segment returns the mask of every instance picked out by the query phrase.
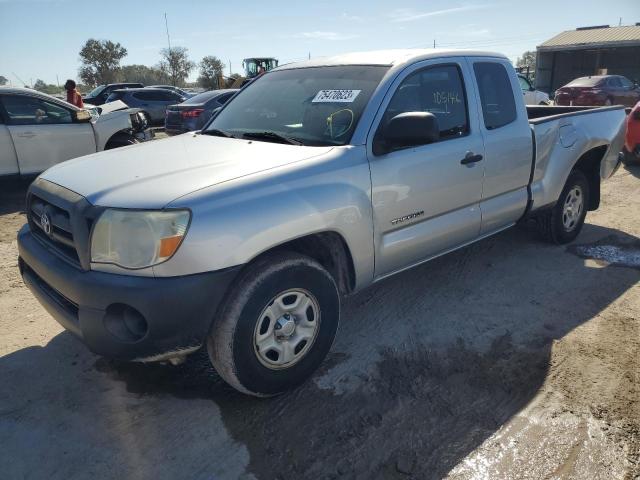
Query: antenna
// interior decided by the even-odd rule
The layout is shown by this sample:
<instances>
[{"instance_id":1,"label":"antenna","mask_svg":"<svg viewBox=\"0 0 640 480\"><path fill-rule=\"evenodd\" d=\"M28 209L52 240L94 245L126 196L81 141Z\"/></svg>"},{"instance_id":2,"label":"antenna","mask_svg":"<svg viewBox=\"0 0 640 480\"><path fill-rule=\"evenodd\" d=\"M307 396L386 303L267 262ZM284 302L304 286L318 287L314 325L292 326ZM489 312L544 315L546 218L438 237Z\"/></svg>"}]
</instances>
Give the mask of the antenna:
<instances>
[{"instance_id":1,"label":"antenna","mask_svg":"<svg viewBox=\"0 0 640 480\"><path fill-rule=\"evenodd\" d=\"M169 34L168 23L167 16L166 12L164 13L165 21L166 32L167 36L169 53L171 53L170 35Z\"/></svg>"},{"instance_id":2,"label":"antenna","mask_svg":"<svg viewBox=\"0 0 640 480\"><path fill-rule=\"evenodd\" d=\"M19 82L23 84L23 86L25 86L26 88L27 84L14 72L11 73L17 78Z\"/></svg>"}]
</instances>

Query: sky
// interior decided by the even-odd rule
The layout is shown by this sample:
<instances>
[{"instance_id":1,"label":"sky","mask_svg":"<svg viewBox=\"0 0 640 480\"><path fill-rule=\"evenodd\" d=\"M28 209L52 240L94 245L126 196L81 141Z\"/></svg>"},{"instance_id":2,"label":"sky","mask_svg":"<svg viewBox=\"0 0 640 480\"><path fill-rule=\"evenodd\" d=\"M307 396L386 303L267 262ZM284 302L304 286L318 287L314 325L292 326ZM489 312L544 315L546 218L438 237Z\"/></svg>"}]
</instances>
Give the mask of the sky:
<instances>
[{"instance_id":1,"label":"sky","mask_svg":"<svg viewBox=\"0 0 640 480\"><path fill-rule=\"evenodd\" d=\"M119 42L129 51L122 64L156 65L159 60L159 51L167 46L164 14L167 14L171 45L187 47L191 60L198 62L205 55L215 55L226 63L225 74L241 72L242 58L272 55L280 60L280 64L303 59L354 51L394 48L433 47L448 48L473 48L504 53L514 61L521 54L560 32L582 26L632 24L640 21L640 0L540 0L534 1L502 0L441 0L429 1L399 0L376 2L369 0L313 1L244 0L240 1L172 0L103 1L81 0L0 0L0 73L17 86L40 79L48 83L64 82L67 78L76 78L80 64L78 52L88 38L106 39ZM189 80L198 76L195 70Z\"/></svg>"}]
</instances>

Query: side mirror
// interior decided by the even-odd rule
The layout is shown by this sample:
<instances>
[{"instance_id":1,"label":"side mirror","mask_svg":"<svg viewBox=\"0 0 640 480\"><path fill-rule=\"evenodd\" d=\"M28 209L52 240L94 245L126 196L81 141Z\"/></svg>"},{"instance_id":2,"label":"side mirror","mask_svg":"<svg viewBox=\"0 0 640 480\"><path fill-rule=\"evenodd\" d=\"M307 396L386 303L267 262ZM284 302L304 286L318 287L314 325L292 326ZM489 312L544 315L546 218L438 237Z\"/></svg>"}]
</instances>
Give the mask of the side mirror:
<instances>
[{"instance_id":1,"label":"side mirror","mask_svg":"<svg viewBox=\"0 0 640 480\"><path fill-rule=\"evenodd\" d=\"M406 112L397 115L390 119L386 125L379 131L374 140L373 149L375 155L381 155L396 150L433 143L438 141L440 132L437 118L434 114L427 112Z\"/></svg>"},{"instance_id":2,"label":"side mirror","mask_svg":"<svg viewBox=\"0 0 640 480\"><path fill-rule=\"evenodd\" d=\"M79 123L86 123L91 121L92 117L91 113L87 110L83 109L81 110L75 111L72 113L74 122Z\"/></svg>"}]
</instances>

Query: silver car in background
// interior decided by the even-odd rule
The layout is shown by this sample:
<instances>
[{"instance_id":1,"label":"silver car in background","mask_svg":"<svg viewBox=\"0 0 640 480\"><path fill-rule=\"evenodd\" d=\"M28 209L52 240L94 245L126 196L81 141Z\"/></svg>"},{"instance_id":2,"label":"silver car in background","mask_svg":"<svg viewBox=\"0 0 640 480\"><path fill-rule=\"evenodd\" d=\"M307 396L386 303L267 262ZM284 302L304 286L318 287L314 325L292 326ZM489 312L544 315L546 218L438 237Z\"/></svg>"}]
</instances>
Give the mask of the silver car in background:
<instances>
[{"instance_id":1,"label":"silver car in background","mask_svg":"<svg viewBox=\"0 0 640 480\"><path fill-rule=\"evenodd\" d=\"M107 99L107 103L117 100L122 101L131 108L139 108L146 116L152 124L163 124L165 117L165 111L168 106L185 101L187 97L173 91L162 88L136 88L132 89L126 89L116 90L111 93Z\"/></svg>"}]
</instances>

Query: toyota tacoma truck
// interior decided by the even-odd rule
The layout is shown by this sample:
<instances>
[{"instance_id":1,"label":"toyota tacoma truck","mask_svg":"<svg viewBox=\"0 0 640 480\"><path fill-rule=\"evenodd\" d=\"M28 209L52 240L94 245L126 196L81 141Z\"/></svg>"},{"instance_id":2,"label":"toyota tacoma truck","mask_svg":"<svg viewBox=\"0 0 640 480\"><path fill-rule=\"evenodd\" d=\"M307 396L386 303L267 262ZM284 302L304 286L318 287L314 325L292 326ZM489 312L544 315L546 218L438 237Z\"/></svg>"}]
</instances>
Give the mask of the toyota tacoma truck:
<instances>
[{"instance_id":1,"label":"toyota tacoma truck","mask_svg":"<svg viewBox=\"0 0 640 480\"><path fill-rule=\"evenodd\" d=\"M330 351L338 327L341 298L399 272L509 228L521 220L534 218L544 239L560 244L573 241L580 232L587 212L600 206L600 182L617 170L624 134L625 110L621 107L525 107L516 73L506 56L485 52L440 50L396 50L350 54L286 65L270 71L244 88L210 120L202 130L148 143L89 155L50 168L28 188L28 223L18 233L19 265L24 282L53 317L97 354L122 360L178 362L205 344L214 367L227 382L240 391L257 396L275 395L306 380Z\"/></svg>"},{"instance_id":2,"label":"toyota tacoma truck","mask_svg":"<svg viewBox=\"0 0 640 480\"><path fill-rule=\"evenodd\" d=\"M153 134L149 128L147 119L139 109L130 109L122 101L98 107L87 105L87 109L80 109L64 101L34 90L23 88L0 87L0 177L9 176L27 176L37 174L58 163L77 157L100 151L138 143L152 138Z\"/></svg>"}]
</instances>

